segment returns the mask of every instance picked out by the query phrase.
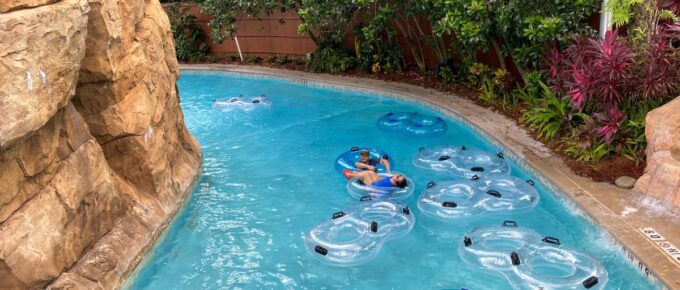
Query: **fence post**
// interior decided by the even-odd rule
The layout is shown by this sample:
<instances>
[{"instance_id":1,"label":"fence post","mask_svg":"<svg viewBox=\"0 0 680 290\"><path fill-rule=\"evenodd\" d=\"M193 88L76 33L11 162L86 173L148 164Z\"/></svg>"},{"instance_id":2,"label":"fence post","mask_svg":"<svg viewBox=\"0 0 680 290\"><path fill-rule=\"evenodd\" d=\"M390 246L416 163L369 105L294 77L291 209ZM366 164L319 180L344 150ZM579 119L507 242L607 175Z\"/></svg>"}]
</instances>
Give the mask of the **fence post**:
<instances>
[{"instance_id":1,"label":"fence post","mask_svg":"<svg viewBox=\"0 0 680 290\"><path fill-rule=\"evenodd\" d=\"M237 36L234 36L235 41L239 55L241 62L245 61L244 60L240 47L240 46Z\"/></svg>"}]
</instances>

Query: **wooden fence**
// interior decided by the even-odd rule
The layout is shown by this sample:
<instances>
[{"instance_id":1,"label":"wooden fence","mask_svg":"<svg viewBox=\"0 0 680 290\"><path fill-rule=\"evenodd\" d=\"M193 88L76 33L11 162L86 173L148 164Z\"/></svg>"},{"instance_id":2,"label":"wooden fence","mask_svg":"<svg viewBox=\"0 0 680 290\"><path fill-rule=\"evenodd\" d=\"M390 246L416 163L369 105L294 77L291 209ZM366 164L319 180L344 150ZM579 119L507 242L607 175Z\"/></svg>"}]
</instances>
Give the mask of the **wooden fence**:
<instances>
[{"instance_id":1,"label":"wooden fence","mask_svg":"<svg viewBox=\"0 0 680 290\"><path fill-rule=\"evenodd\" d=\"M295 12L290 10L285 12L275 12L270 15L264 15L260 18L250 17L243 13L236 13L236 24L238 28L236 35L242 52L245 56L288 55L294 57L302 57L315 51L316 45L307 35L299 34L297 28L301 21ZM236 43L232 38L220 44L213 41L210 37L210 30L207 24L210 17L200 12L200 6L196 4L182 4L182 7L189 7L188 13L197 18L196 22L201 26L207 38L207 42L210 48L210 54L215 56L227 54L238 54ZM421 43L426 64L431 68L437 64L437 57L434 51L426 43ZM492 67L499 67L498 58L491 52L479 52L476 59ZM404 48L404 55L406 63L412 66L415 62L412 53L407 48L406 41L402 35L398 34L398 40ZM344 45L350 50L354 51L354 37L351 33L344 38ZM587 19L587 23L596 30L599 25L599 14L595 14ZM505 60L511 73L518 74L510 57ZM427 21L421 21L421 25L425 33L430 33L431 29Z\"/></svg>"},{"instance_id":2,"label":"wooden fence","mask_svg":"<svg viewBox=\"0 0 680 290\"><path fill-rule=\"evenodd\" d=\"M236 22L238 29L236 34L242 53L249 56L282 55L286 54L292 56L300 57L312 52L316 49L315 43L308 37L297 32L297 28L301 21L293 10L288 12L276 12L271 15L263 15L260 19L256 18L250 17L242 13L237 13ZM208 37L208 43L211 55L237 54L238 52L235 41L231 39L227 40L220 44L213 41L210 37L210 30L207 24L210 17L200 12L200 6L193 4L182 4L182 7L189 7L188 13L198 18L195 20L202 28L204 32Z\"/></svg>"}]
</instances>

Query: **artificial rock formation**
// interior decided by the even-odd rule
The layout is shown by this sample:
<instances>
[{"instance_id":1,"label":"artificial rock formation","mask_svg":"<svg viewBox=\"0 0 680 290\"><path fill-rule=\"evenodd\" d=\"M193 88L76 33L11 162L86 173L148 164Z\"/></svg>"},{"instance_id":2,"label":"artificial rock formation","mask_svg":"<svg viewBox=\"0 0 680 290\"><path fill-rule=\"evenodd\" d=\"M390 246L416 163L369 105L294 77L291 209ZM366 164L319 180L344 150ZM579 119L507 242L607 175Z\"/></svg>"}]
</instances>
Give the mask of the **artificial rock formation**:
<instances>
[{"instance_id":1,"label":"artificial rock formation","mask_svg":"<svg viewBox=\"0 0 680 290\"><path fill-rule=\"evenodd\" d=\"M0 127L0 288L34 288L107 289L117 287L136 265L177 210L188 193L200 167L200 149L185 127L175 84L179 73L168 20L157 0L2 0L0 4L0 111L4 115Z\"/></svg>"},{"instance_id":2,"label":"artificial rock formation","mask_svg":"<svg viewBox=\"0 0 680 290\"><path fill-rule=\"evenodd\" d=\"M668 203L668 204L676 207L680 207L680 96L667 104L648 113L646 120L646 136L648 144L646 151L647 157L647 166L645 170L645 174L636 182L635 189L649 195Z\"/></svg>"}]
</instances>

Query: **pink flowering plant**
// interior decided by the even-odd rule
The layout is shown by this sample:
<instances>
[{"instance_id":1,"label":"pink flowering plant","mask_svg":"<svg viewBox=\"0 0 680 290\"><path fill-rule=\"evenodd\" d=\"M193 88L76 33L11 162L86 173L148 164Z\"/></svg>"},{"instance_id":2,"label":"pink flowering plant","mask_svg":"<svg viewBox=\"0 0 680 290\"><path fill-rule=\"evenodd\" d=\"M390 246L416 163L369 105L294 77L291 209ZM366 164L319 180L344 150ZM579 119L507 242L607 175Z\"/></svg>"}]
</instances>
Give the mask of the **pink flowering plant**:
<instances>
[{"instance_id":1,"label":"pink flowering plant","mask_svg":"<svg viewBox=\"0 0 680 290\"><path fill-rule=\"evenodd\" d=\"M644 136L644 126L639 126L640 121L649 110L680 94L680 72L679 49L672 44L678 40L674 25L670 25L644 43L635 43L623 37L619 37L617 31L609 31L603 39L596 39L580 37L574 39L574 43L562 52L555 45L546 57L547 71L550 86L554 94L567 100L572 109L590 116L583 124L574 126L578 132L573 132L572 146L580 146L581 151L596 147L602 148L601 144L613 151L634 158L641 158L640 146L630 146L631 140L640 140L639 134ZM635 151L638 153L621 152L621 150Z\"/></svg>"}]
</instances>

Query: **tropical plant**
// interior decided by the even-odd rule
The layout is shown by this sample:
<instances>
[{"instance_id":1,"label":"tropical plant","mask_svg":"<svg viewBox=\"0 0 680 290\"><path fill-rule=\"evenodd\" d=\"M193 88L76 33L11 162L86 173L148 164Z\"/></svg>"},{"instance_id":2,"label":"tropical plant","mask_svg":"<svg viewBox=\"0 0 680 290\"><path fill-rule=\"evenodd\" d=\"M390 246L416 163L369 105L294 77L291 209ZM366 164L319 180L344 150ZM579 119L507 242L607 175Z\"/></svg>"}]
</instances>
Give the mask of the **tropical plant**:
<instances>
[{"instance_id":1,"label":"tropical plant","mask_svg":"<svg viewBox=\"0 0 680 290\"><path fill-rule=\"evenodd\" d=\"M211 36L215 41L220 43L233 37L238 28L236 22L236 12L239 11L251 17L260 19L262 15L269 15L278 10L294 10L302 23L298 27L298 32L307 34L318 46L339 46L343 38L350 31L352 22L362 9L367 6L370 0L253 0L249 1L243 0L202 0L201 6L203 11L210 15L211 19L208 24L211 29ZM286 22L282 17L279 22Z\"/></svg>"},{"instance_id":2,"label":"tropical plant","mask_svg":"<svg viewBox=\"0 0 680 290\"><path fill-rule=\"evenodd\" d=\"M353 22L364 8L368 6L370 0L296 0L294 6L298 15L302 22L298 28L299 32L308 34L318 46L333 46L340 47L343 39L351 30Z\"/></svg>"},{"instance_id":3,"label":"tropical plant","mask_svg":"<svg viewBox=\"0 0 680 290\"><path fill-rule=\"evenodd\" d=\"M609 0L605 9L612 14L612 23L613 27L620 28L628 25L629 33L633 35L632 40L643 41L649 41L651 37L658 34L670 25L680 22L680 1L674 0Z\"/></svg>"},{"instance_id":4,"label":"tropical plant","mask_svg":"<svg viewBox=\"0 0 680 290\"><path fill-rule=\"evenodd\" d=\"M593 35L594 31L585 24L583 20L597 10L600 1L594 0L509 0L503 1L481 0L462 0L458 1L442 0L434 0L434 6L447 12L434 26L435 30L441 34L449 34L455 36L458 47L469 56L474 57L477 51L492 48L502 69L507 69L504 58L508 55L512 56L522 77L526 82L526 72L540 68L543 60L542 56L550 47L550 43L566 44L574 33Z\"/></svg>"},{"instance_id":5,"label":"tropical plant","mask_svg":"<svg viewBox=\"0 0 680 290\"><path fill-rule=\"evenodd\" d=\"M621 135L620 142L616 147L617 152L629 159L635 161L637 165L644 160L645 149L647 144L645 133L645 117L639 118L629 119L622 123L619 133Z\"/></svg>"},{"instance_id":6,"label":"tropical plant","mask_svg":"<svg viewBox=\"0 0 680 290\"><path fill-rule=\"evenodd\" d=\"M599 126L596 134L608 145L614 141L622 123L626 118L625 109L637 103L670 99L680 93L680 73L678 69L680 62L677 48L673 48L668 37L663 35L654 36L650 42L637 47L631 47L625 40L616 36L616 31L609 31L603 40L593 39L577 38L572 46L566 49L563 54L554 49L552 55L548 56L549 72L553 91L559 96L564 96L569 99L571 106L579 111L592 112Z\"/></svg>"},{"instance_id":7,"label":"tropical plant","mask_svg":"<svg viewBox=\"0 0 680 290\"><path fill-rule=\"evenodd\" d=\"M433 1L435 9L445 12L438 21L435 22L433 28L438 35L442 35L446 34L455 36L457 40L456 44L461 51L469 56L473 56L479 50L487 50L489 42L492 44L497 55L502 68L505 68L504 58L495 37L497 34L495 30L496 26L496 18L495 11L497 3L495 2L480 0L464 0L458 1L437 0Z\"/></svg>"},{"instance_id":8,"label":"tropical plant","mask_svg":"<svg viewBox=\"0 0 680 290\"><path fill-rule=\"evenodd\" d=\"M496 86L491 78L485 77L484 77L482 81L479 97L480 100L488 104L490 104L494 103L497 98L498 94L496 87Z\"/></svg>"},{"instance_id":9,"label":"tropical plant","mask_svg":"<svg viewBox=\"0 0 680 290\"><path fill-rule=\"evenodd\" d=\"M611 147L604 143L595 143L589 146L584 147L581 143L572 140L568 140L564 152L580 161L588 163L595 168L595 165L604 157L608 155L612 152Z\"/></svg>"},{"instance_id":10,"label":"tropical plant","mask_svg":"<svg viewBox=\"0 0 680 290\"><path fill-rule=\"evenodd\" d=\"M403 57L402 49L397 40L396 32L390 24L390 20L396 13L393 6L388 5L378 7L376 6L373 13L369 12L364 14L367 21L367 25L358 28L358 34L359 47L358 58L359 66L363 71L386 72L401 71L404 60Z\"/></svg>"},{"instance_id":11,"label":"tropical plant","mask_svg":"<svg viewBox=\"0 0 680 290\"><path fill-rule=\"evenodd\" d=\"M554 95L549 87L545 84L540 82L542 97L542 104L532 107L523 115L521 119L523 123L536 132L536 138L547 141L552 139L560 133L564 132L571 127L571 122L577 121L573 119L576 117L583 121L588 117L581 113L571 111L567 101Z\"/></svg>"},{"instance_id":12,"label":"tropical plant","mask_svg":"<svg viewBox=\"0 0 680 290\"><path fill-rule=\"evenodd\" d=\"M176 55L179 60L192 61L201 61L206 58L208 51L208 46L205 41L205 36L199 25L195 22L196 17L188 13L190 7L182 7L180 2L168 4L167 13L171 25L171 29L175 43L175 49Z\"/></svg>"},{"instance_id":13,"label":"tropical plant","mask_svg":"<svg viewBox=\"0 0 680 290\"><path fill-rule=\"evenodd\" d=\"M450 67L442 67L439 72L439 76L441 77L443 82L448 84L454 82L454 81L456 77L453 71Z\"/></svg>"},{"instance_id":14,"label":"tropical plant","mask_svg":"<svg viewBox=\"0 0 680 290\"><path fill-rule=\"evenodd\" d=\"M261 57L257 56L245 56L244 59L245 62L251 64L256 64L263 60Z\"/></svg>"},{"instance_id":15,"label":"tropical plant","mask_svg":"<svg viewBox=\"0 0 680 290\"><path fill-rule=\"evenodd\" d=\"M237 0L202 0L201 5L202 11L211 16L207 26L211 29L210 37L216 42L221 43L226 40L232 38L237 30L236 21L236 12L239 11L246 13L247 15L259 18L263 14L272 14L276 9L283 8L295 8L299 1L287 0L282 1L276 0L255 0L251 1Z\"/></svg>"},{"instance_id":16,"label":"tropical plant","mask_svg":"<svg viewBox=\"0 0 680 290\"><path fill-rule=\"evenodd\" d=\"M482 63L475 62L468 66L466 66L467 74L467 78L465 81L468 85L475 86L482 84L485 79L491 79L492 70L486 65Z\"/></svg>"},{"instance_id":17,"label":"tropical plant","mask_svg":"<svg viewBox=\"0 0 680 290\"><path fill-rule=\"evenodd\" d=\"M327 72L335 74L342 72L355 67L356 65L356 61L346 50L330 47L326 47L315 51L307 61L307 66L310 71L315 72Z\"/></svg>"},{"instance_id":18,"label":"tropical plant","mask_svg":"<svg viewBox=\"0 0 680 290\"><path fill-rule=\"evenodd\" d=\"M450 51L447 47L441 34L437 34L433 29L427 30L420 23L426 20L431 29L434 24L444 17L446 11L435 6L435 2L430 0L398 0L394 1L377 1L380 2L393 3L395 13L391 19L391 23L401 34L406 39L404 46L409 49L417 65L422 72L426 70L424 47L426 45L430 47L437 57L438 67L447 65L450 60Z\"/></svg>"}]
</instances>

